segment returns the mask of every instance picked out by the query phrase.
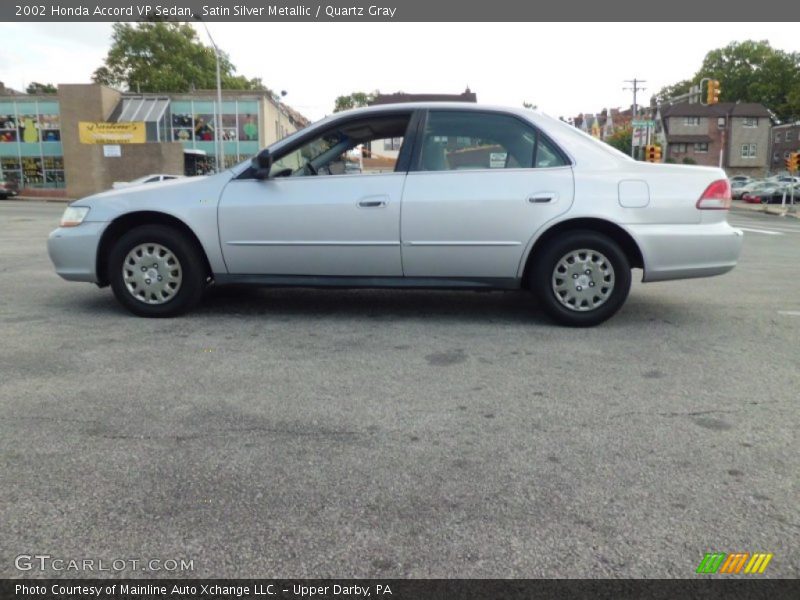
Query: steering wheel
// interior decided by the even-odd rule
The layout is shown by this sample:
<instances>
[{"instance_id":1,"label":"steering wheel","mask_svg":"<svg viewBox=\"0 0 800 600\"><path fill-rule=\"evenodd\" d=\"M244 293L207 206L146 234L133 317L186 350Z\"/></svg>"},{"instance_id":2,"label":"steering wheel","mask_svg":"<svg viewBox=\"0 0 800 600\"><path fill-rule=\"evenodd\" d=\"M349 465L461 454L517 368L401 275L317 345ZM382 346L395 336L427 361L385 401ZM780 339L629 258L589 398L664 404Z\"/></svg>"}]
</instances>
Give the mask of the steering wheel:
<instances>
[{"instance_id":1,"label":"steering wheel","mask_svg":"<svg viewBox=\"0 0 800 600\"><path fill-rule=\"evenodd\" d=\"M318 171L316 167L310 162L312 161L307 161L305 164L305 168L313 175L317 175Z\"/></svg>"}]
</instances>

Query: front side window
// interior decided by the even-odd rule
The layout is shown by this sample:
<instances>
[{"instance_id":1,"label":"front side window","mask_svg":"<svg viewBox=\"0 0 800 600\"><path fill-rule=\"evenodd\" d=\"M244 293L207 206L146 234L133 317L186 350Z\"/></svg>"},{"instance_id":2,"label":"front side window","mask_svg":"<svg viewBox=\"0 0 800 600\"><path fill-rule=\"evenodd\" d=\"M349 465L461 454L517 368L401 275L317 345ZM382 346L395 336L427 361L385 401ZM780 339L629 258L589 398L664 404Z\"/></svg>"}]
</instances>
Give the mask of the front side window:
<instances>
[{"instance_id":1,"label":"front side window","mask_svg":"<svg viewBox=\"0 0 800 600\"><path fill-rule=\"evenodd\" d=\"M543 168L563 166L567 164L560 152L531 126L509 115L468 111L431 111L428 117L422 141L418 168L423 171L447 171L522 168Z\"/></svg>"},{"instance_id":2,"label":"front side window","mask_svg":"<svg viewBox=\"0 0 800 600\"><path fill-rule=\"evenodd\" d=\"M327 131L280 156L274 162L270 173L270 177L298 177L320 175L344 175L394 172L400 155L407 126L410 119L410 114L365 118L347 121Z\"/></svg>"}]
</instances>

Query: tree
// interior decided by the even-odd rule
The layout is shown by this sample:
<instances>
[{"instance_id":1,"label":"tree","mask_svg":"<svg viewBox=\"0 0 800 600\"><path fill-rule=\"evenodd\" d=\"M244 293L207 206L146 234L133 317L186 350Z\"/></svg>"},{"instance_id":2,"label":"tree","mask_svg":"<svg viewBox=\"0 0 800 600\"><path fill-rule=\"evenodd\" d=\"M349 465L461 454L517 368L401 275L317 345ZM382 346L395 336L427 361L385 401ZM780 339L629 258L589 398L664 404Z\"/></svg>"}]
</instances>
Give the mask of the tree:
<instances>
[{"instance_id":1,"label":"tree","mask_svg":"<svg viewBox=\"0 0 800 600\"><path fill-rule=\"evenodd\" d=\"M139 92L186 92L192 89L216 89L216 63L213 48L201 44L194 28L187 23L182 23L154 20L134 24L116 22L113 26L112 43L103 65L96 69L92 77L95 82ZM235 72L235 68L226 54L220 51L221 84L223 88L241 90L267 90L259 78L250 79Z\"/></svg>"},{"instance_id":2,"label":"tree","mask_svg":"<svg viewBox=\"0 0 800 600\"><path fill-rule=\"evenodd\" d=\"M523 107L527 109L538 110L538 105L525 101L523 101Z\"/></svg>"},{"instance_id":3,"label":"tree","mask_svg":"<svg viewBox=\"0 0 800 600\"><path fill-rule=\"evenodd\" d=\"M626 154L630 154L632 141L632 130L630 126L621 128L616 131L604 141L618 150Z\"/></svg>"},{"instance_id":4,"label":"tree","mask_svg":"<svg viewBox=\"0 0 800 600\"><path fill-rule=\"evenodd\" d=\"M380 92L376 89L373 93L353 92L348 95L338 96L335 101L334 113L354 108L366 106L378 96Z\"/></svg>"},{"instance_id":5,"label":"tree","mask_svg":"<svg viewBox=\"0 0 800 600\"><path fill-rule=\"evenodd\" d=\"M709 51L706 55L700 68L691 79L663 88L656 96L661 100L688 91L689 85L698 85L703 78L718 79L721 83L721 102L758 102L763 104L781 120L789 120L800 117L800 53L773 49L768 41L747 41L733 42L725 47Z\"/></svg>"},{"instance_id":6,"label":"tree","mask_svg":"<svg viewBox=\"0 0 800 600\"><path fill-rule=\"evenodd\" d=\"M57 89L55 85L48 83L31 82L26 88L26 93L31 95L46 94L53 94L57 93Z\"/></svg>"}]
</instances>

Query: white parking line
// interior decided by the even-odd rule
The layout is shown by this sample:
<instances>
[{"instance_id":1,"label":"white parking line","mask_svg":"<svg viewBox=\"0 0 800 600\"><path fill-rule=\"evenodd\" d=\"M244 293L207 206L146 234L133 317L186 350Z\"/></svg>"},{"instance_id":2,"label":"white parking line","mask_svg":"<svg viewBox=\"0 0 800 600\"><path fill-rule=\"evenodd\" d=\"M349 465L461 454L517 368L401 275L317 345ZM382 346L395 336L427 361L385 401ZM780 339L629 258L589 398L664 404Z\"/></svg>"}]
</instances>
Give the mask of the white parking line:
<instances>
[{"instance_id":1,"label":"white parking line","mask_svg":"<svg viewBox=\"0 0 800 600\"><path fill-rule=\"evenodd\" d=\"M800 311L778 311L779 314L790 316L800 316Z\"/></svg>"},{"instance_id":2,"label":"white parking line","mask_svg":"<svg viewBox=\"0 0 800 600\"><path fill-rule=\"evenodd\" d=\"M758 229L746 227L738 227L747 232L760 233L768 235L784 235L784 233L780 231L776 231L763 229Z\"/></svg>"}]
</instances>

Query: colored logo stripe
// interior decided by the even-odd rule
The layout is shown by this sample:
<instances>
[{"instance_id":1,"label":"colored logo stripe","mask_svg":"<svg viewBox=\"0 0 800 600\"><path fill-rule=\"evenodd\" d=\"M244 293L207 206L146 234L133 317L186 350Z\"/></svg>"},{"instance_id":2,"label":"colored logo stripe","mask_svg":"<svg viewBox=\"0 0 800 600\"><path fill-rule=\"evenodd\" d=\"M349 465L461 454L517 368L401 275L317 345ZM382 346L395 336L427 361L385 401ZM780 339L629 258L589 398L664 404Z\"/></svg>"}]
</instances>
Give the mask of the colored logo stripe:
<instances>
[{"instance_id":1,"label":"colored logo stripe","mask_svg":"<svg viewBox=\"0 0 800 600\"><path fill-rule=\"evenodd\" d=\"M719 572L722 573L729 573L738 574L744 566L750 554L746 552L744 553L733 553L728 555Z\"/></svg>"},{"instance_id":2,"label":"colored logo stripe","mask_svg":"<svg viewBox=\"0 0 800 600\"><path fill-rule=\"evenodd\" d=\"M745 568L744 573L763 573L774 555L770 553L755 553Z\"/></svg>"},{"instance_id":3,"label":"colored logo stripe","mask_svg":"<svg viewBox=\"0 0 800 600\"><path fill-rule=\"evenodd\" d=\"M774 555L771 553L756 553L752 554L745 552L734 553L728 554L719 552L717 553L706 553L703 558L696 571L699 574L712 574L716 573L725 574L737 574L741 573L743 568L745 574L759 574L763 573Z\"/></svg>"},{"instance_id":4,"label":"colored logo stripe","mask_svg":"<svg viewBox=\"0 0 800 600\"><path fill-rule=\"evenodd\" d=\"M706 553L696 571L698 573L716 573L726 556L726 553Z\"/></svg>"}]
</instances>

